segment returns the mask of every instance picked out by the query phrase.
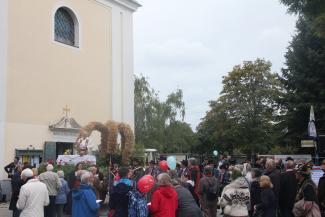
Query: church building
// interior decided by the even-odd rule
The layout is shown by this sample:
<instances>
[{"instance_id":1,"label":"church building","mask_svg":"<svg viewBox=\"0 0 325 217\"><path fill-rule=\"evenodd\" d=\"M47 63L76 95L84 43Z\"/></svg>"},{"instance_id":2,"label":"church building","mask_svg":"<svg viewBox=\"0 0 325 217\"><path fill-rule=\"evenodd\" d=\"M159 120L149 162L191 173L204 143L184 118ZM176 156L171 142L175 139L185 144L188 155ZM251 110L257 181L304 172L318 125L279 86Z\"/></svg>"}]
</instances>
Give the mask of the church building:
<instances>
[{"instance_id":1,"label":"church building","mask_svg":"<svg viewBox=\"0 0 325 217\"><path fill-rule=\"evenodd\" d=\"M20 157L21 162L27 161L34 165L63 153L67 149L72 148L80 128L91 121L105 122L111 120L127 123L134 127L134 92L133 57L133 14L141 5L134 0L36 0L32 1L20 0L0 0L0 165L3 166L11 162L15 156ZM2 169L0 179L4 177Z\"/></svg>"}]
</instances>

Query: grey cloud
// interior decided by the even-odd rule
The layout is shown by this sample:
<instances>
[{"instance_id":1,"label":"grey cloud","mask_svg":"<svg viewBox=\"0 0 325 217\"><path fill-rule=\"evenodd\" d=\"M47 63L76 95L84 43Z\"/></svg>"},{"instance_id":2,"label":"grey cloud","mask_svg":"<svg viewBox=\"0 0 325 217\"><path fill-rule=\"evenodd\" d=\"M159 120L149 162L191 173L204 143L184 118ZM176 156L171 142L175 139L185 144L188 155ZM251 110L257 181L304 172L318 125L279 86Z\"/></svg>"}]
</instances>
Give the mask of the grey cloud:
<instances>
[{"instance_id":1,"label":"grey cloud","mask_svg":"<svg viewBox=\"0 0 325 217\"><path fill-rule=\"evenodd\" d=\"M186 106L186 118L194 129L204 115L208 108L208 101L217 98L222 88L222 76L226 75L235 65L239 64L244 60L253 60L259 57L271 61L273 65L273 71L279 72L283 65L285 52L294 30L296 17L286 14L286 8L276 0L207 0L203 1L185 0L141 0L143 6L135 15L135 70L137 74L141 73L149 77L150 83L155 89L159 90L161 98L177 88L183 89Z\"/></svg>"}]
</instances>

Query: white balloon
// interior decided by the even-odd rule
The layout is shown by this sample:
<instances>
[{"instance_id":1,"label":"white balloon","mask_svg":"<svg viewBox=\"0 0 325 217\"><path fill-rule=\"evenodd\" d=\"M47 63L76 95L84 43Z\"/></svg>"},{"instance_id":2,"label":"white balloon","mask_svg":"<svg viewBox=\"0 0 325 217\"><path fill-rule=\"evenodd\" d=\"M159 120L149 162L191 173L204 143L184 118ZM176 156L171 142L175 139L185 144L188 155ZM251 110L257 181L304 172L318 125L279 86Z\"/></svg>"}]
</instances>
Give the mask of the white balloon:
<instances>
[{"instance_id":1,"label":"white balloon","mask_svg":"<svg viewBox=\"0 0 325 217\"><path fill-rule=\"evenodd\" d=\"M214 150L213 153L213 155L217 156L218 155L218 151L216 150Z\"/></svg>"}]
</instances>

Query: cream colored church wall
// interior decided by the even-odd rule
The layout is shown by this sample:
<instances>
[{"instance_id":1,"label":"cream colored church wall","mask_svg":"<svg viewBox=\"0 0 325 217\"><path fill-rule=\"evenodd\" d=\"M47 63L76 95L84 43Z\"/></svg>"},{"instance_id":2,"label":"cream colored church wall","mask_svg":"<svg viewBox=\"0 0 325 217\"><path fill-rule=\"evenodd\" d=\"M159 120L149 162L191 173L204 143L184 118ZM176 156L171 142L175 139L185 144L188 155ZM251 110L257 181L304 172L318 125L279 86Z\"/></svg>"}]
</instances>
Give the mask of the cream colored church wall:
<instances>
[{"instance_id":1,"label":"cream colored church wall","mask_svg":"<svg viewBox=\"0 0 325 217\"><path fill-rule=\"evenodd\" d=\"M7 36L8 22L8 10L7 12L8 4L8 0L1 0L0 3L0 166L2 167L6 162L5 155L6 157L5 151L6 153L5 138L5 122L6 116L5 118L6 102L6 86L7 64L7 42L8 34ZM2 175L4 173L2 169L0 169L0 179Z\"/></svg>"},{"instance_id":2,"label":"cream colored church wall","mask_svg":"<svg viewBox=\"0 0 325 217\"><path fill-rule=\"evenodd\" d=\"M16 148L26 148L26 145L33 145L37 148L43 148L44 141L49 140L51 135L48 130L49 122L54 121L62 116L62 107L66 105L70 107L72 116L82 125L94 120L103 121L110 119L112 114L111 107L112 96L111 65L111 8L90 0L68 0L64 1L46 0L23 1L19 0L9 0L9 9L8 73L7 82L6 144ZM74 11L79 19L80 31L80 47L76 48L63 45L53 41L53 19L55 8L66 5ZM6 154L11 160L15 148L7 148Z\"/></svg>"}]
</instances>

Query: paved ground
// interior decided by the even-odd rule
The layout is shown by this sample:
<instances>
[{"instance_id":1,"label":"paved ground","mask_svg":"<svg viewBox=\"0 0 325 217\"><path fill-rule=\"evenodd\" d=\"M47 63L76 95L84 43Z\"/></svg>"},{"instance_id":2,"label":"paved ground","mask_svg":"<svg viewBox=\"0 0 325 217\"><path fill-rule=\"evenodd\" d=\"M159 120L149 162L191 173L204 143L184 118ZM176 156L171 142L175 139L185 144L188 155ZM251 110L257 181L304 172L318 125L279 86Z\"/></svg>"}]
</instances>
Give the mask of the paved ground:
<instances>
[{"instance_id":1,"label":"paved ground","mask_svg":"<svg viewBox=\"0 0 325 217\"><path fill-rule=\"evenodd\" d=\"M12 217L12 212L8 209L9 207L9 203L1 203L0 206L0 217ZM101 210L100 213L100 217L107 217L107 210ZM217 217L222 217L222 216L219 211ZM67 215L66 217L68 217Z\"/></svg>"},{"instance_id":2,"label":"paved ground","mask_svg":"<svg viewBox=\"0 0 325 217\"><path fill-rule=\"evenodd\" d=\"M10 217L12 216L12 212L7 208L9 208L9 204L7 203L1 203L0 206L0 216L3 217Z\"/></svg>"},{"instance_id":3,"label":"paved ground","mask_svg":"<svg viewBox=\"0 0 325 217\"><path fill-rule=\"evenodd\" d=\"M12 211L9 210L9 203L0 203L0 217L12 217ZM107 210L105 209L101 210L100 211L100 217L107 217ZM68 217L67 215L66 217Z\"/></svg>"}]
</instances>

